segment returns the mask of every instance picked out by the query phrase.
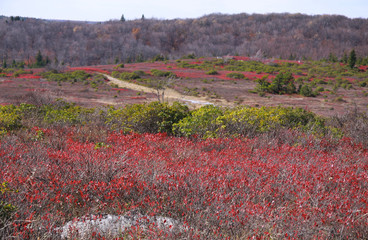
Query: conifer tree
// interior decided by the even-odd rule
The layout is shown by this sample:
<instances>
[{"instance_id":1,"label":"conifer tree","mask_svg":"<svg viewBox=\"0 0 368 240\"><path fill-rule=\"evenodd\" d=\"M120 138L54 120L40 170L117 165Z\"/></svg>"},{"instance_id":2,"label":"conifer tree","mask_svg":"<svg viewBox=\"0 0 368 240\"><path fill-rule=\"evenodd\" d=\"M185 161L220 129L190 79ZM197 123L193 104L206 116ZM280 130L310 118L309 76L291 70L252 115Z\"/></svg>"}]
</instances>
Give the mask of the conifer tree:
<instances>
[{"instance_id":1,"label":"conifer tree","mask_svg":"<svg viewBox=\"0 0 368 240\"><path fill-rule=\"evenodd\" d=\"M39 50L36 56L36 65L37 67L41 67L44 66L43 57L40 51Z\"/></svg>"},{"instance_id":2,"label":"conifer tree","mask_svg":"<svg viewBox=\"0 0 368 240\"><path fill-rule=\"evenodd\" d=\"M354 67L356 63L357 58L356 55L354 48L350 53L349 55L348 64L350 68L354 68Z\"/></svg>"},{"instance_id":3,"label":"conifer tree","mask_svg":"<svg viewBox=\"0 0 368 240\"><path fill-rule=\"evenodd\" d=\"M347 64L348 58L346 52L344 52L344 54L342 58L341 57L341 62Z\"/></svg>"}]
</instances>

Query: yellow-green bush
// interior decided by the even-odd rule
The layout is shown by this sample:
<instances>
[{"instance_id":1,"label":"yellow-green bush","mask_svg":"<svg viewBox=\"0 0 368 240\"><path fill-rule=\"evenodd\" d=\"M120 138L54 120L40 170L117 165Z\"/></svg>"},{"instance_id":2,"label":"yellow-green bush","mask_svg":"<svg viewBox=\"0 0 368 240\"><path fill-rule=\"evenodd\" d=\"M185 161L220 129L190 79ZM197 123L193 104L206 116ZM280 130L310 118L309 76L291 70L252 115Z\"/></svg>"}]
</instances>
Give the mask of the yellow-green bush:
<instances>
[{"instance_id":1,"label":"yellow-green bush","mask_svg":"<svg viewBox=\"0 0 368 240\"><path fill-rule=\"evenodd\" d=\"M224 110L215 106L209 105L196 110L191 113L191 115L185 118L178 123L174 125L174 131L179 135L186 136L197 135L204 138L245 136L252 136L269 131L285 128L293 129L297 128L301 130L325 131L324 123L324 119L319 117L312 113L300 108L268 107L255 108L249 107L240 107L232 109L226 109Z\"/></svg>"},{"instance_id":2,"label":"yellow-green bush","mask_svg":"<svg viewBox=\"0 0 368 240\"><path fill-rule=\"evenodd\" d=\"M105 117L106 119L106 124L111 128L115 130L121 129L125 132L129 132L134 131L134 132L143 133L147 132L151 133L164 132L171 134L173 124L178 122L184 118L188 115L189 111L188 107L177 102L170 106L165 103L153 102L148 104L137 104L129 105L124 108L117 108L111 107L107 112Z\"/></svg>"},{"instance_id":3,"label":"yellow-green bush","mask_svg":"<svg viewBox=\"0 0 368 240\"><path fill-rule=\"evenodd\" d=\"M9 131L10 131L18 129L22 126L21 121L21 117L19 109L15 106L13 105L9 105L7 106L0 106L0 135L1 135Z\"/></svg>"},{"instance_id":4,"label":"yellow-green bush","mask_svg":"<svg viewBox=\"0 0 368 240\"><path fill-rule=\"evenodd\" d=\"M240 73L233 72L231 73L226 74L227 77L237 79L243 79L245 78L244 74Z\"/></svg>"},{"instance_id":5,"label":"yellow-green bush","mask_svg":"<svg viewBox=\"0 0 368 240\"><path fill-rule=\"evenodd\" d=\"M82 82L86 80L92 76L92 75L82 70L78 70L71 72L64 72L60 73L55 70L52 71L41 73L41 76L45 78L50 81L65 82Z\"/></svg>"},{"instance_id":6,"label":"yellow-green bush","mask_svg":"<svg viewBox=\"0 0 368 240\"><path fill-rule=\"evenodd\" d=\"M217 124L217 118L223 115L223 109L219 107L212 105L207 105L191 112L191 114L177 123L173 125L173 130L177 135L182 136L187 136L185 137L196 135L200 137L207 138L212 138L217 137L217 133L220 126Z\"/></svg>"},{"instance_id":7,"label":"yellow-green bush","mask_svg":"<svg viewBox=\"0 0 368 240\"><path fill-rule=\"evenodd\" d=\"M69 126L85 125L91 123L97 124L111 130L122 130L123 132L152 133L164 132L170 134L187 137L196 135L201 138L232 137L244 136L253 137L257 135L282 129L293 129L304 131L322 136L326 134L333 136L342 136L342 132L336 127L330 127L325 124L326 119L318 116L313 113L300 108L270 107L255 108L251 107L222 108L211 104L189 112L188 107L179 103L170 104L156 102L141 104L135 104L120 108L111 107L98 112L93 109L85 108L61 101L58 101L54 104L38 106L23 104L19 106L0 106L0 133L4 133L21 128L30 128L36 126L64 125Z\"/></svg>"},{"instance_id":8,"label":"yellow-green bush","mask_svg":"<svg viewBox=\"0 0 368 240\"><path fill-rule=\"evenodd\" d=\"M4 228L5 223L10 219L11 219L12 215L16 210L16 207L13 205L2 200L0 200L0 229ZM9 188L7 182L4 182L0 184L0 198L2 198L2 194L3 195L9 192L13 192L13 190Z\"/></svg>"},{"instance_id":9,"label":"yellow-green bush","mask_svg":"<svg viewBox=\"0 0 368 240\"><path fill-rule=\"evenodd\" d=\"M132 80L140 78L140 75L136 74L138 73L132 72L122 72L119 77L120 79L127 80Z\"/></svg>"},{"instance_id":10,"label":"yellow-green bush","mask_svg":"<svg viewBox=\"0 0 368 240\"><path fill-rule=\"evenodd\" d=\"M151 69L150 71L153 76L162 77L175 77L175 74L169 71L164 71L156 69Z\"/></svg>"},{"instance_id":11,"label":"yellow-green bush","mask_svg":"<svg viewBox=\"0 0 368 240\"><path fill-rule=\"evenodd\" d=\"M41 108L43 119L46 123L51 124L86 124L88 120L90 115L94 114L94 109L90 109L81 107L74 104L72 104L65 102L60 102L60 106L46 105Z\"/></svg>"}]
</instances>

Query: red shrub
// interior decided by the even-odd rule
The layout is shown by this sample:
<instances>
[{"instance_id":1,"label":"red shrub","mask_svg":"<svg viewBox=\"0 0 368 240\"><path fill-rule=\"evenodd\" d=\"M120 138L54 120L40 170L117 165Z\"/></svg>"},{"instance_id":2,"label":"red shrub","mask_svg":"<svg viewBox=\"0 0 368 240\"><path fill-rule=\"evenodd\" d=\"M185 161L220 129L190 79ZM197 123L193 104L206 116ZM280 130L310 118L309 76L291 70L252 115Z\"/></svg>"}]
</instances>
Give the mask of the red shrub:
<instances>
[{"instance_id":1,"label":"red shrub","mask_svg":"<svg viewBox=\"0 0 368 240\"><path fill-rule=\"evenodd\" d=\"M27 144L12 138L5 138L0 143L0 182L8 181L10 187L19 191L4 195L6 201L17 206L18 211L14 218L13 235L32 236L46 232L76 217L88 214L108 213L121 214L129 210L138 208L151 216L161 215L176 219L191 227L187 235L193 238L233 238L240 237L309 239L314 238L368 238L368 153L361 146L352 144L348 138L334 144L326 140L320 142L309 140L302 146L283 145L279 146L260 144L257 139L215 139L201 140L169 137L164 134L129 134L111 133L105 141L100 143L74 141L77 132L60 133L46 129L34 128L38 138L31 139ZM55 134L63 144L53 145L51 140Z\"/></svg>"}]
</instances>

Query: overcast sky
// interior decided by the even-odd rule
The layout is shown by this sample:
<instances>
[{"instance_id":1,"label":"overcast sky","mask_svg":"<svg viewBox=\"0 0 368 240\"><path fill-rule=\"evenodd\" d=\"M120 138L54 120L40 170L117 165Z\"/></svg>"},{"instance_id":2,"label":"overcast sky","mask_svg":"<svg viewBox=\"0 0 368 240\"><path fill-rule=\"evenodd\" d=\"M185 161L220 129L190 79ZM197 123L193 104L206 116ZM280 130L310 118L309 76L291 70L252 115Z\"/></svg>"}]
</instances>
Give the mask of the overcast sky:
<instances>
[{"instance_id":1,"label":"overcast sky","mask_svg":"<svg viewBox=\"0 0 368 240\"><path fill-rule=\"evenodd\" d=\"M200 17L207 14L214 13L234 14L235 13L246 13L250 14L255 13L302 13L314 15L319 14L333 14L344 15L351 18L368 18L368 0L182 0L178 1L174 0L0 0L0 15L11 16L33 17L37 18L50 19L100 21L107 21L113 19L119 19L123 14L127 20L140 19L143 13L146 18L166 19L185 18L193 18Z\"/></svg>"}]
</instances>

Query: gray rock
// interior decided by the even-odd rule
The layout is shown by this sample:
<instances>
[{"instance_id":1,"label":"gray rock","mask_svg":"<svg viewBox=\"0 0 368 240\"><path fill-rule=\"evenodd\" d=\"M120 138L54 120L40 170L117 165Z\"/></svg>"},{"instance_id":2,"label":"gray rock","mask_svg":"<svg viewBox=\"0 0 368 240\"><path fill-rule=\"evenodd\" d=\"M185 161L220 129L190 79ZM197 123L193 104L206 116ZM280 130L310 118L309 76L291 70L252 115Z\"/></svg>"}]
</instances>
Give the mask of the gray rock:
<instances>
[{"instance_id":1,"label":"gray rock","mask_svg":"<svg viewBox=\"0 0 368 240\"><path fill-rule=\"evenodd\" d=\"M105 237L115 237L120 235L133 226L138 226L145 231L150 225L154 224L154 226L161 230L172 233L178 233L187 230L188 228L176 220L168 217L156 216L158 217L152 217L140 214L138 211L132 211L122 216L108 215L98 216L92 215L76 219L67 223L62 227L56 230L61 231L61 238L64 239L70 238L89 239L93 233L100 234Z\"/></svg>"}]
</instances>

